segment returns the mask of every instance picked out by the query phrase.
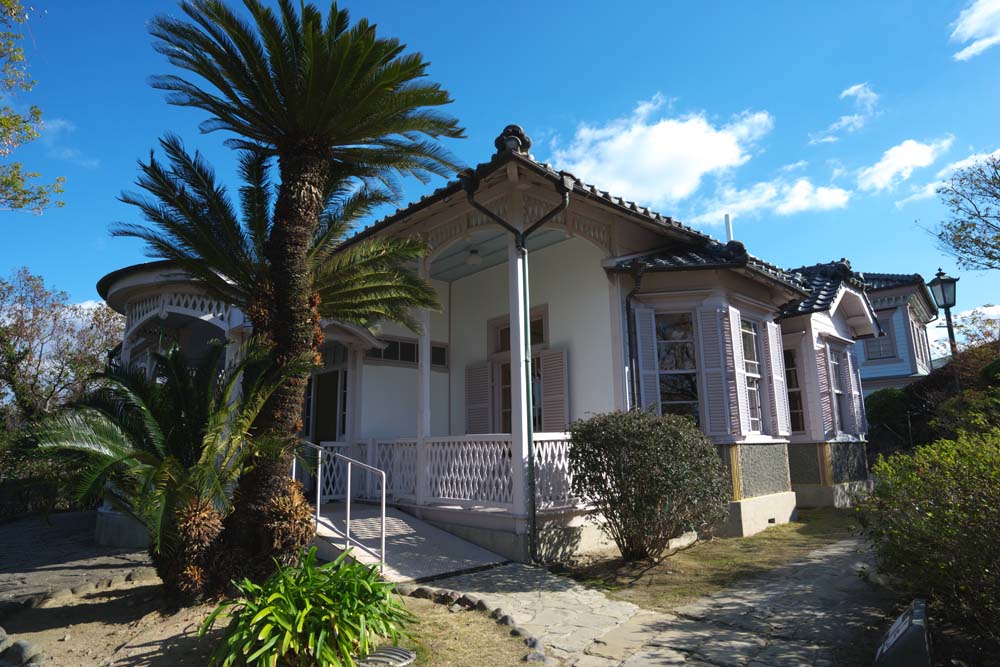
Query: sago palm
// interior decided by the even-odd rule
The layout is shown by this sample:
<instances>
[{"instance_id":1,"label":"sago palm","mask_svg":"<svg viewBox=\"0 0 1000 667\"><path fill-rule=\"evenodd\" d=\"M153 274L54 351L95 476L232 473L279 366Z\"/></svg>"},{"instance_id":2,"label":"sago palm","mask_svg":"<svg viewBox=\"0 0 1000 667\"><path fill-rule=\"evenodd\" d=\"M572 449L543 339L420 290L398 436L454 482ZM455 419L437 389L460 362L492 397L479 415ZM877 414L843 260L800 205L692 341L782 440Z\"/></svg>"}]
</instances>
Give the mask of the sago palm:
<instances>
[{"instance_id":1,"label":"sago palm","mask_svg":"<svg viewBox=\"0 0 1000 667\"><path fill-rule=\"evenodd\" d=\"M57 452L81 463L79 495L91 498L110 493L116 505L142 522L149 531L153 561L169 591L183 597L197 597L209 582L205 568L212 544L222 531L222 518L229 514L234 485L253 449L247 446L253 421L277 383L260 373L261 355L250 353L230 371L219 371L224 348L214 345L194 369L180 351L154 356L154 371L151 377L142 369L116 364L94 377L95 387L59 414L42 423L34 433L41 451Z\"/></svg>"},{"instance_id":2,"label":"sago palm","mask_svg":"<svg viewBox=\"0 0 1000 667\"><path fill-rule=\"evenodd\" d=\"M362 19L352 24L347 12L332 3L325 17L314 4L279 0L276 12L259 0L244 0L245 16L217 0L186 0L179 5L185 18L159 16L150 25L156 49L185 74L154 77L153 86L168 92L168 103L205 110L210 116L202 125L203 131L226 131L232 146L276 157L279 180L270 226L255 242L255 248L266 261L268 295L260 304L267 314L253 314L255 319L275 323L267 331L279 364L316 346L316 302L325 296L312 285L316 270L309 264L332 193L346 194L359 180L369 185L380 184L392 191L399 175L422 178L453 171L455 166L437 139L463 136L456 120L436 110L452 100L439 85L426 80L427 64L419 53L408 53L397 39L378 37L375 26ZM274 433L290 438L297 430L306 378L303 374L277 391L263 421ZM328 304L322 310L344 319L349 313Z\"/></svg>"}]
</instances>

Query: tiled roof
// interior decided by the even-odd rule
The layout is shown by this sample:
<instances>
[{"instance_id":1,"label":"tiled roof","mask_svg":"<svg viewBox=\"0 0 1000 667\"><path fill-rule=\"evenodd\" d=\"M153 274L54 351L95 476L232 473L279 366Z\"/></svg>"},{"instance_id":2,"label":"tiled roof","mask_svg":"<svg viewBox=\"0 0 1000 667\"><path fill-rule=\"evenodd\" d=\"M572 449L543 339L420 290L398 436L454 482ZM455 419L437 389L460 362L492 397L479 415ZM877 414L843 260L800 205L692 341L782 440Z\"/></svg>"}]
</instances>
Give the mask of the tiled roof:
<instances>
[{"instance_id":1,"label":"tiled roof","mask_svg":"<svg viewBox=\"0 0 1000 667\"><path fill-rule=\"evenodd\" d=\"M919 274L866 273L862 274L866 283L868 292L885 289L891 289L897 287L909 285L920 285L924 283L923 277Z\"/></svg>"},{"instance_id":2,"label":"tiled roof","mask_svg":"<svg viewBox=\"0 0 1000 667\"><path fill-rule=\"evenodd\" d=\"M787 304L782 310L781 317L788 317L824 311L830 308L843 285L847 285L861 291L865 289L864 275L852 271L849 259L842 259L838 261L793 269L789 272L796 275L804 282L808 295L805 299Z\"/></svg>"},{"instance_id":3,"label":"tiled roof","mask_svg":"<svg viewBox=\"0 0 1000 667\"><path fill-rule=\"evenodd\" d=\"M413 203L385 217L360 231L345 241L346 245L379 232L396 222L414 213L449 197L462 192L464 178L482 179L509 161L517 162L556 183L561 183L567 177L572 183L575 194L599 201L629 215L635 216L663 227L678 231L694 239L714 241L711 237L667 216L598 188L597 186L585 183L568 172L554 169L551 165L536 161L527 151L531 143L520 127L512 125L506 127L496 141L497 151L490 159L458 174L459 178L451 181ZM517 149L504 141L512 139L517 143Z\"/></svg>"},{"instance_id":4,"label":"tiled roof","mask_svg":"<svg viewBox=\"0 0 1000 667\"><path fill-rule=\"evenodd\" d=\"M614 270L629 271L638 265L645 271L677 271L719 268L747 268L804 293L805 285L802 280L779 267L747 253L742 243L734 240L726 244L711 240L700 245L667 248L642 255L621 260L614 266Z\"/></svg>"}]
</instances>

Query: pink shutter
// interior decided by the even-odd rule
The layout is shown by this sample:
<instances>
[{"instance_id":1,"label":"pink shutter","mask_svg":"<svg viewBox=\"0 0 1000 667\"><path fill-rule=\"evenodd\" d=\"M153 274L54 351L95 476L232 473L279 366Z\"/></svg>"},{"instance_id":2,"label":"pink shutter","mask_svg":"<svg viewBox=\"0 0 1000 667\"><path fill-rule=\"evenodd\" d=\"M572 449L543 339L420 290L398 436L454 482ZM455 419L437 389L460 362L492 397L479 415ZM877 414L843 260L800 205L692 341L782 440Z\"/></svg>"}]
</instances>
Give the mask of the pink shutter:
<instances>
[{"instance_id":1,"label":"pink shutter","mask_svg":"<svg viewBox=\"0 0 1000 667\"><path fill-rule=\"evenodd\" d=\"M820 394L820 402L824 437L828 437L833 434L834 430L833 401L828 358L829 348L825 345L815 351L818 365L818 375Z\"/></svg>"},{"instance_id":2,"label":"pink shutter","mask_svg":"<svg viewBox=\"0 0 1000 667\"><path fill-rule=\"evenodd\" d=\"M707 434L720 436L730 434L729 401L726 382L725 361L725 320L722 309L707 309L698 312L699 324L700 368L702 390L701 399L703 403L704 429Z\"/></svg>"},{"instance_id":3,"label":"pink shutter","mask_svg":"<svg viewBox=\"0 0 1000 667\"><path fill-rule=\"evenodd\" d=\"M771 407L771 415L774 425L773 433L779 436L787 436L791 434L790 414L786 383L782 342L780 325L773 322L766 322L766 328L767 339L766 344L768 369L770 373Z\"/></svg>"},{"instance_id":4,"label":"pink shutter","mask_svg":"<svg viewBox=\"0 0 1000 667\"><path fill-rule=\"evenodd\" d=\"M729 305L728 312L729 318L730 350L731 356L729 361L733 370L733 386L731 390L732 402L736 410L734 422L734 435L745 435L749 433L750 429L749 403L747 389L745 363L743 350L740 312L735 308Z\"/></svg>"},{"instance_id":5,"label":"pink shutter","mask_svg":"<svg viewBox=\"0 0 1000 667\"><path fill-rule=\"evenodd\" d=\"M486 362L468 365L465 371L466 434L491 433L492 413L491 388L492 382L491 364Z\"/></svg>"},{"instance_id":6,"label":"pink shutter","mask_svg":"<svg viewBox=\"0 0 1000 667\"><path fill-rule=\"evenodd\" d=\"M654 311L649 308L636 306L634 310L639 375L640 395L639 408L650 411L657 415L661 414L661 407L659 391L659 374Z\"/></svg>"},{"instance_id":7,"label":"pink shutter","mask_svg":"<svg viewBox=\"0 0 1000 667\"><path fill-rule=\"evenodd\" d=\"M539 359L541 382L540 398L541 402L541 422L542 430L546 432L562 432L567 430L569 422L568 372L567 353L565 349L545 350L539 353Z\"/></svg>"}]
</instances>

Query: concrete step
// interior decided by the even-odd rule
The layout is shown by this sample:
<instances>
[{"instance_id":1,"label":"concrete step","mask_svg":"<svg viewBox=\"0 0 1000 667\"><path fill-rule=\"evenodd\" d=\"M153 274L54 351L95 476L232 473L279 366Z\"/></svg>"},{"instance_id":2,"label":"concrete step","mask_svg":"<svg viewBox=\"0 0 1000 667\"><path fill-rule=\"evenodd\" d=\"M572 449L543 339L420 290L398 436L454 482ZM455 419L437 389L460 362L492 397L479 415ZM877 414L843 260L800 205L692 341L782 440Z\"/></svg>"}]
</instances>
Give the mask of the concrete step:
<instances>
[{"instance_id":1,"label":"concrete step","mask_svg":"<svg viewBox=\"0 0 1000 667\"><path fill-rule=\"evenodd\" d=\"M395 582L424 581L506 562L505 558L434 526L391 506L386 512L386 562L382 578ZM377 565L380 542L380 512L377 506L367 504L351 503L351 537L376 555L355 547L351 550L352 557L365 564ZM345 510L343 502L322 505L315 543L321 558L332 560L342 552L344 546Z\"/></svg>"}]
</instances>

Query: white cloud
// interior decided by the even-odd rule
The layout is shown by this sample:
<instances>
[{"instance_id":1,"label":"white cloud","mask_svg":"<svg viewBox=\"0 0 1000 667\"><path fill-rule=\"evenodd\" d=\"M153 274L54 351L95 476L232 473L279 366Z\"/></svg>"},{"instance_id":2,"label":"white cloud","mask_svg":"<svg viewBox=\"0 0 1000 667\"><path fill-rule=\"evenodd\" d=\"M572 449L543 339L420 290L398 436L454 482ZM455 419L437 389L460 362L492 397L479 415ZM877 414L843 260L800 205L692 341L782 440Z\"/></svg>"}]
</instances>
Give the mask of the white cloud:
<instances>
[{"instance_id":1,"label":"white cloud","mask_svg":"<svg viewBox=\"0 0 1000 667\"><path fill-rule=\"evenodd\" d=\"M647 205L656 206L677 202L691 196L700 186L704 177L725 172L749 161L753 145L773 128L773 117L765 111L743 112L724 124L715 124L701 112L672 117L663 113L668 100L658 93L652 99L640 102L631 115L601 124L581 124L565 148L554 142L552 161L558 166L613 193Z\"/></svg>"},{"instance_id":2,"label":"white cloud","mask_svg":"<svg viewBox=\"0 0 1000 667\"><path fill-rule=\"evenodd\" d=\"M937 358L949 356L951 352L946 325L942 314L941 320L930 324L927 328L928 338L933 358ZM953 315L955 322L960 322L977 311L992 319L1000 318L1000 305L985 304L977 308L966 310ZM959 347L964 342L960 334L956 336Z\"/></svg>"},{"instance_id":3,"label":"white cloud","mask_svg":"<svg viewBox=\"0 0 1000 667\"><path fill-rule=\"evenodd\" d=\"M937 180L918 186L913 186L909 196L895 202L896 206L900 208L910 203L932 198L936 195L939 188L947 184L948 180L956 170L968 168L990 157L1000 158L1000 147L991 153L974 153L962 159L950 163L936 173Z\"/></svg>"},{"instance_id":4,"label":"white cloud","mask_svg":"<svg viewBox=\"0 0 1000 667\"><path fill-rule=\"evenodd\" d=\"M952 40L963 44L972 42L953 55L954 59L958 61L966 61L990 48L1000 42L1000 0L975 0L963 10L953 24Z\"/></svg>"},{"instance_id":5,"label":"white cloud","mask_svg":"<svg viewBox=\"0 0 1000 667\"><path fill-rule=\"evenodd\" d=\"M787 164L781 167L779 171L785 172L789 172L798 170L803 169L809 165L808 161L804 160L800 160L793 163Z\"/></svg>"},{"instance_id":6,"label":"white cloud","mask_svg":"<svg viewBox=\"0 0 1000 667\"><path fill-rule=\"evenodd\" d=\"M43 121L40 133L40 142L48 148L47 153L50 158L66 161L81 167L92 169L99 166L99 160L86 157L79 149L65 145L67 138L76 131L77 127L73 122L62 118L51 118Z\"/></svg>"},{"instance_id":7,"label":"white cloud","mask_svg":"<svg viewBox=\"0 0 1000 667\"><path fill-rule=\"evenodd\" d=\"M858 188L867 191L881 191L895 187L898 183L908 180L915 169L927 167L934 163L940 155L949 149L953 141L953 137L948 136L926 144L912 139L908 139L888 149L877 163L858 172Z\"/></svg>"},{"instance_id":8,"label":"white cloud","mask_svg":"<svg viewBox=\"0 0 1000 667\"><path fill-rule=\"evenodd\" d=\"M728 187L722 188L714 199L705 206L705 212L694 217L691 222L705 224L719 224L727 213L736 218L742 215L749 217L758 217L766 211L783 216L806 212L844 208L847 204L852 193L846 189L830 186L816 186L807 178L800 178L791 183L780 178L771 181L759 182L746 189Z\"/></svg>"},{"instance_id":9,"label":"white cloud","mask_svg":"<svg viewBox=\"0 0 1000 667\"><path fill-rule=\"evenodd\" d=\"M867 82L853 85L841 92L840 99L852 99L856 113L841 116L823 131L809 135L809 145L837 142L841 133L852 133L858 131L871 119L877 115L877 108L879 97Z\"/></svg>"}]
</instances>

